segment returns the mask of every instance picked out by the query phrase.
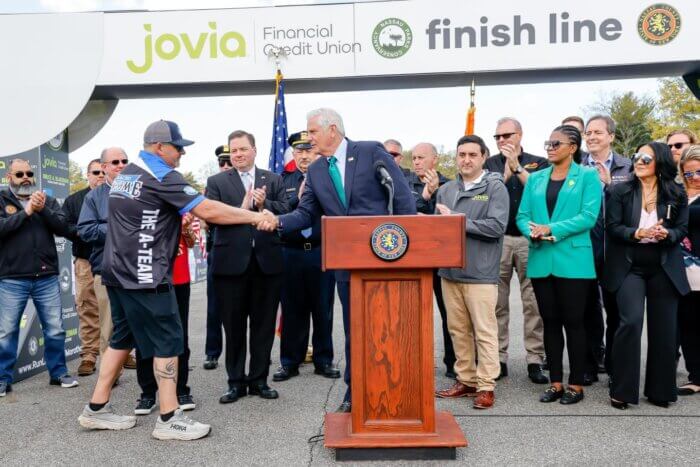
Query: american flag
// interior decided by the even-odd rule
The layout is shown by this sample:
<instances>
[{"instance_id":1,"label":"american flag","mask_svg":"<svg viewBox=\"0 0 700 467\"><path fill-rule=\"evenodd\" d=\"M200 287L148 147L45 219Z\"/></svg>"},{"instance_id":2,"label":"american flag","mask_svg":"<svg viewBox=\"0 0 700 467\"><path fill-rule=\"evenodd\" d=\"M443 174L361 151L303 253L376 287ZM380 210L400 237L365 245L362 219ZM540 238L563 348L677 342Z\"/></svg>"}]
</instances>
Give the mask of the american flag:
<instances>
[{"instance_id":1,"label":"american flag","mask_svg":"<svg viewBox=\"0 0 700 467\"><path fill-rule=\"evenodd\" d=\"M285 170L289 171L288 165L288 160L285 156L291 158L291 151L288 150L289 146L287 140L288 136L287 119L284 100L284 85L283 76L278 69L276 77L275 107L273 125L273 133L269 161L269 170L280 175Z\"/></svg>"}]
</instances>

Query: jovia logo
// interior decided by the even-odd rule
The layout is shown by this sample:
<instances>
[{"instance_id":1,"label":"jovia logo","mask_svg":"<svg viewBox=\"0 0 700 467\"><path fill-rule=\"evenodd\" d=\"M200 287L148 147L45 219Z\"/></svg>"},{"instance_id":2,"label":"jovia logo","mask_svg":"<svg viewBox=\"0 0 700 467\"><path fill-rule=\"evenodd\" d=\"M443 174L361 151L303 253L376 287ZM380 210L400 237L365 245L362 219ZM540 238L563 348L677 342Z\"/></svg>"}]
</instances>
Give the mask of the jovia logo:
<instances>
[{"instance_id":1,"label":"jovia logo","mask_svg":"<svg viewBox=\"0 0 700 467\"><path fill-rule=\"evenodd\" d=\"M403 20L396 18L387 18L380 22L374 29L372 35L372 43L375 50L378 54L385 58L392 59L398 58L406 54L411 46L413 38L411 28Z\"/></svg>"},{"instance_id":2,"label":"jovia logo","mask_svg":"<svg viewBox=\"0 0 700 467\"><path fill-rule=\"evenodd\" d=\"M638 21L638 32L641 38L646 42L652 45L663 45L668 43L674 39L679 33L681 26L681 17L677 10L668 4L655 4L645 9L640 15Z\"/></svg>"}]
</instances>

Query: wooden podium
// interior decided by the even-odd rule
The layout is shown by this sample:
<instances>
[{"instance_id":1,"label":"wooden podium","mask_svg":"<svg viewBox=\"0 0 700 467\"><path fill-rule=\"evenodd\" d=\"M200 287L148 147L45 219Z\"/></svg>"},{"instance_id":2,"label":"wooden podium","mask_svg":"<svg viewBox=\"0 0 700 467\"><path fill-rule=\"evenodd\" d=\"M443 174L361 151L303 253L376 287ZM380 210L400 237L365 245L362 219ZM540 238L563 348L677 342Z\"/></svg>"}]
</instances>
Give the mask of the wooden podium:
<instances>
[{"instance_id":1,"label":"wooden podium","mask_svg":"<svg viewBox=\"0 0 700 467\"><path fill-rule=\"evenodd\" d=\"M451 413L435 411L434 392L433 325L433 269L440 267L464 267L465 249L464 216L415 216L322 217L322 255L323 269L350 269L352 413L328 413L325 418L325 447L336 449L336 460L455 459L456 447L466 447L467 441ZM405 249L403 256L392 258ZM380 259L379 253L389 259Z\"/></svg>"}]
</instances>

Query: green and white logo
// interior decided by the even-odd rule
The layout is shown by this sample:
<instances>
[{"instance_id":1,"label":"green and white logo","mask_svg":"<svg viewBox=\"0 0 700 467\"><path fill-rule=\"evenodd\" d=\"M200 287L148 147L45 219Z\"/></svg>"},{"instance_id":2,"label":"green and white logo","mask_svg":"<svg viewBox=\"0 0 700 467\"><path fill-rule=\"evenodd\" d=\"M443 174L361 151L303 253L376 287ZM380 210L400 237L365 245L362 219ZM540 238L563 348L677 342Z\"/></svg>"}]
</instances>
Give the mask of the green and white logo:
<instances>
[{"instance_id":1,"label":"green and white logo","mask_svg":"<svg viewBox=\"0 0 700 467\"><path fill-rule=\"evenodd\" d=\"M376 52L384 58L393 59L398 58L406 54L411 46L413 38L411 29L403 20L396 18L387 18L380 22L374 29L372 35L372 43Z\"/></svg>"}]
</instances>

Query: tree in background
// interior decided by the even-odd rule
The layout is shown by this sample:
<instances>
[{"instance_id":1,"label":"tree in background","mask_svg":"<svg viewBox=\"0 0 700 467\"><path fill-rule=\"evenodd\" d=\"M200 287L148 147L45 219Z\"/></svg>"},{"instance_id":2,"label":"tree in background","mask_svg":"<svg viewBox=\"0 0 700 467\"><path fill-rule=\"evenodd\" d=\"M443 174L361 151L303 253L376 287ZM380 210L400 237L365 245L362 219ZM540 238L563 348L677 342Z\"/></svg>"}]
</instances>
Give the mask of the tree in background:
<instances>
[{"instance_id":1,"label":"tree in background","mask_svg":"<svg viewBox=\"0 0 700 467\"><path fill-rule=\"evenodd\" d=\"M87 179L84 177L81 169L78 163L72 160L69 160L69 189L71 194L80 190L87 187L88 185Z\"/></svg>"},{"instance_id":2,"label":"tree in background","mask_svg":"<svg viewBox=\"0 0 700 467\"><path fill-rule=\"evenodd\" d=\"M610 98L601 100L589 108L589 112L606 114L612 117L617 126L613 148L615 152L628 156L634 153L637 147L652 140L653 130L660 124L656 115L656 103L653 97L635 95L632 91L621 94L614 94Z\"/></svg>"},{"instance_id":3,"label":"tree in background","mask_svg":"<svg viewBox=\"0 0 700 467\"><path fill-rule=\"evenodd\" d=\"M697 134L700 134L700 101L690 91L682 78L665 78L659 80L659 86L658 91L659 97L657 107L658 121L653 130L653 136L657 139L665 139L665 136L672 131L683 128L687 128L693 131Z\"/></svg>"},{"instance_id":4,"label":"tree in background","mask_svg":"<svg viewBox=\"0 0 700 467\"><path fill-rule=\"evenodd\" d=\"M182 173L183 177L187 182L189 184L202 194L204 191L204 185L199 182L195 176L191 171L190 171Z\"/></svg>"}]
</instances>

